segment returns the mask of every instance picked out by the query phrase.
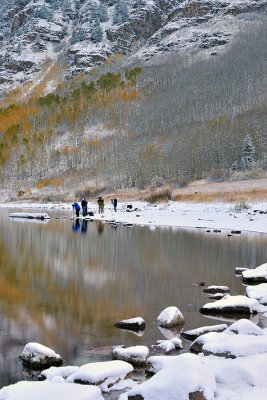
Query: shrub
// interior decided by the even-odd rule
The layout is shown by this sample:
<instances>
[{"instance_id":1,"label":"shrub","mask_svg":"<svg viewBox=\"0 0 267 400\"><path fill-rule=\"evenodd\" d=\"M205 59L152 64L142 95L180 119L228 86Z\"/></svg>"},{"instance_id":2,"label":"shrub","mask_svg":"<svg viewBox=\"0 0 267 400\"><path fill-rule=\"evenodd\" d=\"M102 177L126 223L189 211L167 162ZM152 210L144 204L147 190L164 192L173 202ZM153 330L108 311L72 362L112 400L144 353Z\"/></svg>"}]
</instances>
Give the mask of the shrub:
<instances>
[{"instance_id":1,"label":"shrub","mask_svg":"<svg viewBox=\"0 0 267 400\"><path fill-rule=\"evenodd\" d=\"M87 187L82 190L81 189L75 192L75 197L77 198L81 198L86 197L84 198L92 197L96 197L104 192L106 189L105 187L97 188Z\"/></svg>"},{"instance_id":2,"label":"shrub","mask_svg":"<svg viewBox=\"0 0 267 400\"><path fill-rule=\"evenodd\" d=\"M168 188L167 188L159 190L151 192L146 198L145 196L145 201L150 202L148 203L166 202L172 199L172 193L170 189Z\"/></svg>"},{"instance_id":3,"label":"shrub","mask_svg":"<svg viewBox=\"0 0 267 400\"><path fill-rule=\"evenodd\" d=\"M238 203L234 206L234 211L239 212L240 212L244 210L247 210L251 207L248 204L243 201Z\"/></svg>"}]
</instances>

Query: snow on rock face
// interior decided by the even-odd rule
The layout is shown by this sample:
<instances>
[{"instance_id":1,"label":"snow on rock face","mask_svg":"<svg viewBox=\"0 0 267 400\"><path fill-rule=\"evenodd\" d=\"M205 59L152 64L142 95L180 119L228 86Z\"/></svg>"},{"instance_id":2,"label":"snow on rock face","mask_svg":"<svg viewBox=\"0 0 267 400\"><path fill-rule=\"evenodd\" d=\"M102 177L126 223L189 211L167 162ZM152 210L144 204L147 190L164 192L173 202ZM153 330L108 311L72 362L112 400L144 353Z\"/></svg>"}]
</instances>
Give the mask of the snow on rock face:
<instances>
[{"instance_id":1,"label":"snow on rock face","mask_svg":"<svg viewBox=\"0 0 267 400\"><path fill-rule=\"evenodd\" d=\"M246 293L249 298L252 298L258 300L260 304L267 305L267 283L262 283L256 286L250 286L246 287Z\"/></svg>"},{"instance_id":2,"label":"snow on rock face","mask_svg":"<svg viewBox=\"0 0 267 400\"><path fill-rule=\"evenodd\" d=\"M95 386L85 386L73 384L63 384L52 382L47 381L41 382L30 382L22 381L12 385L5 387L0 390L0 400L28 400L32 399L45 400L49 399L53 400L55 399L74 400L104 400L104 399L99 388Z\"/></svg>"},{"instance_id":3,"label":"snow on rock face","mask_svg":"<svg viewBox=\"0 0 267 400\"><path fill-rule=\"evenodd\" d=\"M157 318L157 322L160 326L168 328L175 328L176 326L183 325L185 321L183 315L180 310L176 307L174 306L170 306L172 307L168 307L161 312Z\"/></svg>"},{"instance_id":4,"label":"snow on rock face","mask_svg":"<svg viewBox=\"0 0 267 400\"><path fill-rule=\"evenodd\" d=\"M19 358L25 366L32 368L36 368L36 369L45 367L61 365L63 361L60 355L56 354L53 350L41 344L33 342L29 342L24 348L22 354Z\"/></svg>"},{"instance_id":5,"label":"snow on rock face","mask_svg":"<svg viewBox=\"0 0 267 400\"><path fill-rule=\"evenodd\" d=\"M177 399L184 400L189 399L211 400L214 398L214 394L216 387L215 377L213 371L205 365L201 358L190 354L186 354L175 357L175 361L170 360L171 364L158 372L154 376L144 383L131 390L127 393L129 399L138 399L169 400ZM167 357L170 359L174 359L174 357Z\"/></svg>"},{"instance_id":6,"label":"snow on rock face","mask_svg":"<svg viewBox=\"0 0 267 400\"><path fill-rule=\"evenodd\" d=\"M267 282L267 263L263 264L254 269L250 269L243 272L242 273L242 278L244 282L248 283L252 282L251 283L257 282L255 283L262 283Z\"/></svg>"},{"instance_id":7,"label":"snow on rock face","mask_svg":"<svg viewBox=\"0 0 267 400\"><path fill-rule=\"evenodd\" d=\"M205 314L217 314L222 313L222 314L226 313L231 314L256 314L260 309L258 301L254 299L250 299L245 296L240 295L236 296L230 296L230 295L220 300L210 303L205 304L199 311Z\"/></svg>"},{"instance_id":8,"label":"snow on rock face","mask_svg":"<svg viewBox=\"0 0 267 400\"><path fill-rule=\"evenodd\" d=\"M118 346L113 349L113 350L112 354L113 358L124 361L128 362L131 364L138 366L145 366L147 357L148 357L149 351L148 347L144 346L133 346L126 348L122 346Z\"/></svg>"},{"instance_id":9,"label":"snow on rock face","mask_svg":"<svg viewBox=\"0 0 267 400\"><path fill-rule=\"evenodd\" d=\"M102 391L107 391L109 386L111 386L121 380L125 379L126 376L133 371L132 365L128 363L123 361L116 360L112 361L91 363L83 365L75 372L66 379L66 382L70 383L74 383L91 384L100 386Z\"/></svg>"}]
</instances>

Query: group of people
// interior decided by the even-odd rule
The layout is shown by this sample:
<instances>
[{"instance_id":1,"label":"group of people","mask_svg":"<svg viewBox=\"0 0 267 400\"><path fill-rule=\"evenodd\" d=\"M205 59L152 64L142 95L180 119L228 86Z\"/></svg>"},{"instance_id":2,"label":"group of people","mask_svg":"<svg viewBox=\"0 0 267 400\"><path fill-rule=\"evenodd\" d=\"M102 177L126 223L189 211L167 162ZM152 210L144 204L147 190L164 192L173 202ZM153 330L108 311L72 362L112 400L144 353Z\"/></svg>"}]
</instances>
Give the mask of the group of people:
<instances>
[{"instance_id":1,"label":"group of people","mask_svg":"<svg viewBox=\"0 0 267 400\"><path fill-rule=\"evenodd\" d=\"M72 204L73 210L75 211L77 219L79 217L80 211L82 207L82 216L84 217L88 215L88 209L87 211L88 205L88 203L86 199L84 198L82 198L81 202L81 206L76 202ZM104 211L104 207L105 205L104 200L101 195L100 197L99 195L97 202L98 206L98 210L99 214L102 214ZM115 198L111 200L111 202L115 212L117 211L117 206L118 202L116 198Z\"/></svg>"}]
</instances>

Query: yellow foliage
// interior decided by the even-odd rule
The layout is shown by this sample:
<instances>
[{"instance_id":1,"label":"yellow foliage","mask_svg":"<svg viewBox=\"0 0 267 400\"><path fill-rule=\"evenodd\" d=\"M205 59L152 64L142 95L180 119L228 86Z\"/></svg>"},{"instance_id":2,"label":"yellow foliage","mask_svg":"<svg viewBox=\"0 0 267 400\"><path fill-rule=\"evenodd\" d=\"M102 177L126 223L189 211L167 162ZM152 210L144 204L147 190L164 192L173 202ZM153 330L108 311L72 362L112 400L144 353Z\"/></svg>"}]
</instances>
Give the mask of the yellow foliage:
<instances>
[{"instance_id":1,"label":"yellow foliage","mask_svg":"<svg viewBox=\"0 0 267 400\"><path fill-rule=\"evenodd\" d=\"M37 183L36 187L38 188L36 189L43 189L45 187L52 186L57 187L61 187L63 184L63 179L61 178L47 178Z\"/></svg>"}]
</instances>

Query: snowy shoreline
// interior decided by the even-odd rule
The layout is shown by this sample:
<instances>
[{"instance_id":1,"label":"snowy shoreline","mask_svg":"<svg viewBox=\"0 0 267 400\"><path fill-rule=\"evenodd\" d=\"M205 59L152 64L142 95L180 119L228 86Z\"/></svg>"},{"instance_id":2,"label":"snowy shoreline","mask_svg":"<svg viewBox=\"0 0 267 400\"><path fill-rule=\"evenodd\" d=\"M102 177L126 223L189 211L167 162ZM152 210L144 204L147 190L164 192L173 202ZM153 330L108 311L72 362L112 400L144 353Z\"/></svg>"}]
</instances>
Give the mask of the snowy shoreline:
<instances>
[{"instance_id":1,"label":"snowy shoreline","mask_svg":"<svg viewBox=\"0 0 267 400\"><path fill-rule=\"evenodd\" d=\"M233 231L243 231L263 233L267 233L267 202L252 203L247 205L250 208L242 208L242 205L226 203L203 203L173 202L171 201L165 204L151 204L144 202L139 202L119 203L117 212L114 212L111 204L106 204L104 214L99 214L95 202L88 202L88 211L93 211L94 216L89 219L98 220L103 220L103 222L113 222L125 224L142 225L149 225L152 229L157 226L179 228L219 229L228 231L229 235ZM70 204L64 203L24 203L5 203L0 204L0 208L22 209L36 209L73 212ZM127 204L132 204L132 210L127 210Z\"/></svg>"}]
</instances>

